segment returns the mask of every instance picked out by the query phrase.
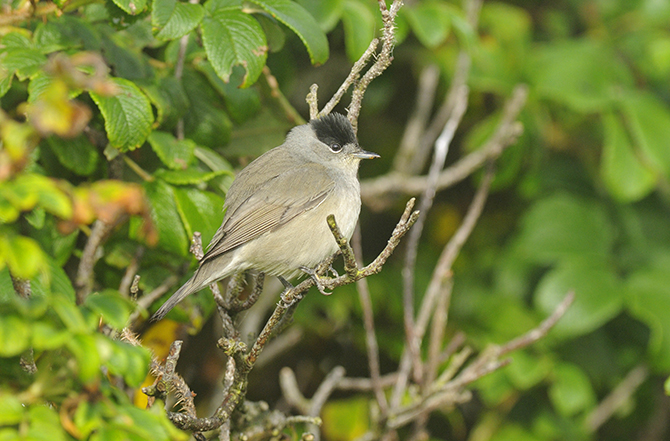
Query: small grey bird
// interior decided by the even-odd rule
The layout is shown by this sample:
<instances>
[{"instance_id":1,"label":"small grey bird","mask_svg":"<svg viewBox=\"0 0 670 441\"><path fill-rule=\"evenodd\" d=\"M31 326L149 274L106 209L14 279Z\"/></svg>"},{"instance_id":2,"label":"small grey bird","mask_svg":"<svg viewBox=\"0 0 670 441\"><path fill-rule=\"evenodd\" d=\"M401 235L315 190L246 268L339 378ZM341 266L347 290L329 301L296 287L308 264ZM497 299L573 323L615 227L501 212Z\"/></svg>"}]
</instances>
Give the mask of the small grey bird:
<instances>
[{"instance_id":1,"label":"small grey bird","mask_svg":"<svg viewBox=\"0 0 670 441\"><path fill-rule=\"evenodd\" d=\"M291 129L283 144L267 152L252 162L238 174L230 188L224 204L224 219L209 245L207 251L194 275L162 305L151 320L158 320L164 317L173 307L187 296L219 280L238 272L253 269L277 276L291 278L301 273L300 267L312 268L337 251L338 247L326 222L327 215L333 214L344 236L351 239L360 211L360 186L357 176L360 160L380 157L375 153L364 151L359 146L352 127L347 118L340 114L330 114Z\"/></svg>"}]
</instances>

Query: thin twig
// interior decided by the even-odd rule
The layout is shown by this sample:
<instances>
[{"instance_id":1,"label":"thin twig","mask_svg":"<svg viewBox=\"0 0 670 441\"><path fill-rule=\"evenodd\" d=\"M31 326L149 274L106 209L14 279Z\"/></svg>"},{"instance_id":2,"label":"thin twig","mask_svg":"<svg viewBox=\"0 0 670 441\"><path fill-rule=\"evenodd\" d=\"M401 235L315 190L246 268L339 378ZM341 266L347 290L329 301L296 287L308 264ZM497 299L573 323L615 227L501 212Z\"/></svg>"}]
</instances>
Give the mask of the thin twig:
<instances>
[{"instance_id":1,"label":"thin twig","mask_svg":"<svg viewBox=\"0 0 670 441\"><path fill-rule=\"evenodd\" d=\"M363 313L364 326L365 330L367 355L372 385L375 396L381 415L385 417L388 410L388 404L382 387L379 360L379 350L375 331L374 316L369 287L366 279L360 279L356 284L360 302ZM362 262L362 237L360 229L360 224L357 224L352 241L355 255L358 260Z\"/></svg>"},{"instance_id":2,"label":"thin twig","mask_svg":"<svg viewBox=\"0 0 670 441\"><path fill-rule=\"evenodd\" d=\"M119 291L122 295L129 296L131 295L130 289L132 285L136 275L139 268L139 263L141 259L144 252L144 246L139 246L136 251L136 252L126 270L119 285Z\"/></svg>"},{"instance_id":3,"label":"thin twig","mask_svg":"<svg viewBox=\"0 0 670 441\"><path fill-rule=\"evenodd\" d=\"M91 292L93 287L94 277L93 269L99 257L99 249L114 229L119 223L128 217L125 215L120 215L110 224L99 219L95 221L81 256L76 276L75 277L76 296L77 304L81 304Z\"/></svg>"},{"instance_id":4,"label":"thin twig","mask_svg":"<svg viewBox=\"0 0 670 441\"><path fill-rule=\"evenodd\" d=\"M484 206L493 174L492 169L490 169L481 184L470 206L462 223L454 235L444 248L433 273L433 276L424 296L414 330L415 331L416 347L421 347L421 343L436 300L442 288L444 279L449 275L451 266L464 242L469 236ZM406 389L412 365L412 353L406 348L401 359L399 371L399 379L393 392L391 402L392 407L397 407Z\"/></svg>"},{"instance_id":5,"label":"thin twig","mask_svg":"<svg viewBox=\"0 0 670 441\"><path fill-rule=\"evenodd\" d=\"M338 383L344 376L346 372L344 368L340 366L336 366L331 370L318 387L311 400L308 416L313 417L318 417L327 400L336 388ZM314 436L314 441L320 441L320 431L317 424L307 424L307 431L312 433Z\"/></svg>"},{"instance_id":6,"label":"thin twig","mask_svg":"<svg viewBox=\"0 0 670 441\"><path fill-rule=\"evenodd\" d=\"M394 158L393 169L400 173L411 174L415 174L421 171L410 168L410 164L417 154L417 150L419 146L419 140L427 125L435 98L435 91L437 87L440 75L440 71L437 65L431 64L423 69L418 81L416 99L413 111L405 127L405 130Z\"/></svg>"},{"instance_id":7,"label":"thin twig","mask_svg":"<svg viewBox=\"0 0 670 441\"><path fill-rule=\"evenodd\" d=\"M362 55L354 64L349 74L337 91L320 112L315 117L320 117L329 114L340 101L346 92L358 79L363 69L373 55L379 43L378 39L374 38ZM316 89L310 89L315 93L313 93L314 101L316 98ZM314 88L315 84L311 87ZM310 104L312 103L308 100Z\"/></svg>"},{"instance_id":8,"label":"thin twig","mask_svg":"<svg viewBox=\"0 0 670 441\"><path fill-rule=\"evenodd\" d=\"M368 86L376 77L380 76L391 63L393 58L392 54L395 43L395 18L402 4L402 0L394 0L389 9L386 5L385 0L378 0L379 7L382 15L383 24L382 47L374 63L355 85L352 94L352 98L348 110L348 118L352 125L355 133L357 132L359 116L363 97Z\"/></svg>"},{"instance_id":9,"label":"thin twig","mask_svg":"<svg viewBox=\"0 0 670 441\"><path fill-rule=\"evenodd\" d=\"M483 165L487 160L496 158L522 134L523 126L515 121L525 102L527 95L527 87L518 85L514 90L510 99L505 105L502 117L492 137L480 148L472 152L441 172L438 179L437 187L438 191L456 184L469 176ZM422 193L428 185L427 176L410 176L392 172L382 176L361 181L361 197L364 203L373 208L379 208L384 206L384 198L390 194L418 195Z\"/></svg>"},{"instance_id":10,"label":"thin twig","mask_svg":"<svg viewBox=\"0 0 670 441\"><path fill-rule=\"evenodd\" d=\"M304 119L296 110L282 92L280 88L277 80L272 74L268 66L264 66L262 70L263 75L270 90L270 94L277 102L290 122L296 125L304 124L305 123Z\"/></svg>"},{"instance_id":11,"label":"thin twig","mask_svg":"<svg viewBox=\"0 0 670 441\"><path fill-rule=\"evenodd\" d=\"M405 330L409 349L412 354L415 374L417 379L422 377L419 348L414 344L418 343L414 335L414 283L415 265L419 242L428 212L432 206L436 194L437 180L440 172L444 167L450 144L467 108L468 100L468 88L464 83L455 85L451 90L447 99L452 112L435 144L434 158L429 171L427 186L421 198L419 206L420 214L414 227L408 237L404 264L402 272L403 278L403 301Z\"/></svg>"},{"instance_id":12,"label":"thin twig","mask_svg":"<svg viewBox=\"0 0 670 441\"><path fill-rule=\"evenodd\" d=\"M649 376L649 370L646 366L641 364L632 369L620 383L602 400L598 406L589 413L585 420L585 424L588 431L592 433L595 432L621 408L631 397L639 387Z\"/></svg>"}]
</instances>

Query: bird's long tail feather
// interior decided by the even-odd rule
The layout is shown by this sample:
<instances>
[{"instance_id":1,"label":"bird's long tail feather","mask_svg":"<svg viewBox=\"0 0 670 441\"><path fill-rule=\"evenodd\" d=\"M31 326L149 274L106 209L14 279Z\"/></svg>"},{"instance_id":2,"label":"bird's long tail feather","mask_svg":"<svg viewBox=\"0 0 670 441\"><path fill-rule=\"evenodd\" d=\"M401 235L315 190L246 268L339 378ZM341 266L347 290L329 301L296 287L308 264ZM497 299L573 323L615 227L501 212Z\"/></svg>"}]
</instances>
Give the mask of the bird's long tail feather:
<instances>
[{"instance_id":1,"label":"bird's long tail feather","mask_svg":"<svg viewBox=\"0 0 670 441\"><path fill-rule=\"evenodd\" d=\"M152 322L160 320L165 317L169 311L173 309L176 305L189 295L198 290L198 286L194 286L194 282L195 276L190 279L165 302L150 319Z\"/></svg>"}]
</instances>

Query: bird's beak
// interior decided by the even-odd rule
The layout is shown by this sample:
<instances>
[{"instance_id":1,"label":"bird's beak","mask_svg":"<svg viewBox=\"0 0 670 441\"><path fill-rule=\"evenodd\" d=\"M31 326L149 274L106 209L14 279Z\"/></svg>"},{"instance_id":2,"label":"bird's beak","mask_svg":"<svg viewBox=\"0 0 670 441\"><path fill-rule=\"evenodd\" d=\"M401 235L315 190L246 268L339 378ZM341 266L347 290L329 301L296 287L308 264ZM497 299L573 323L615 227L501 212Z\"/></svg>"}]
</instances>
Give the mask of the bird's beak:
<instances>
[{"instance_id":1,"label":"bird's beak","mask_svg":"<svg viewBox=\"0 0 670 441\"><path fill-rule=\"evenodd\" d=\"M371 159L378 158L381 156L380 155L376 153L363 150L354 153L353 156L358 159Z\"/></svg>"}]
</instances>

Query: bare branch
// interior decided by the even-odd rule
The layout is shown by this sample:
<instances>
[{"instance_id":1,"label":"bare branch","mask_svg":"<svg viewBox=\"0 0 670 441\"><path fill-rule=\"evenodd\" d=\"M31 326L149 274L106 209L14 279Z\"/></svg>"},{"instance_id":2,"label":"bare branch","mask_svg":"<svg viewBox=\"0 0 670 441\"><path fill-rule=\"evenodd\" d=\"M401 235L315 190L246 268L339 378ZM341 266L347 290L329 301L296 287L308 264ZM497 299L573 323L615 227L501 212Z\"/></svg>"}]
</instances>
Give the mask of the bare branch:
<instances>
[{"instance_id":1,"label":"bare branch","mask_svg":"<svg viewBox=\"0 0 670 441\"><path fill-rule=\"evenodd\" d=\"M120 215L110 224L99 219L95 221L88 239L81 256L75 280L76 296L77 304L81 304L91 292L93 288L94 278L93 269L99 257L99 249L106 240L117 225L128 217L125 215Z\"/></svg>"},{"instance_id":2,"label":"bare branch","mask_svg":"<svg viewBox=\"0 0 670 441\"><path fill-rule=\"evenodd\" d=\"M440 71L437 65L431 64L423 69L418 81L417 94L413 112L410 116L398 149L395 155L393 165L393 169L401 173L409 175L418 173L421 171L410 168L410 164L416 156L420 138L425 129L428 122L435 98L435 91L437 87L439 79Z\"/></svg>"},{"instance_id":3,"label":"bare branch","mask_svg":"<svg viewBox=\"0 0 670 441\"><path fill-rule=\"evenodd\" d=\"M628 373L624 379L601 402L586 418L585 423L586 427L589 432L595 432L621 408L631 397L639 387L649 376L649 369L644 365L638 365Z\"/></svg>"},{"instance_id":4,"label":"bare branch","mask_svg":"<svg viewBox=\"0 0 670 441\"><path fill-rule=\"evenodd\" d=\"M360 279L356 284L362 309L366 339L366 345L370 376L374 392L381 414L385 417L388 410L388 404L382 388L381 377L379 363L379 350L375 333L374 316L369 288L368 284L366 279ZM358 260L362 262L362 237L360 229L360 224L357 224L354 234L353 241L354 252Z\"/></svg>"},{"instance_id":5,"label":"bare branch","mask_svg":"<svg viewBox=\"0 0 670 441\"><path fill-rule=\"evenodd\" d=\"M525 102L527 95L527 87L518 85L514 90L512 96L505 106L502 117L492 137L480 148L472 152L441 172L438 179L437 187L438 191L449 187L461 181L478 169L488 160L496 158L522 134L523 126L515 121ZM409 176L395 172L386 175L361 181L361 196L364 203L373 208L380 208L384 206L384 196L395 194L417 195L423 192L428 185L427 176Z\"/></svg>"},{"instance_id":6,"label":"bare branch","mask_svg":"<svg viewBox=\"0 0 670 441\"><path fill-rule=\"evenodd\" d=\"M363 69L367 64L374 53L380 41L376 38L371 41L371 42L360 58L355 62L349 74L337 91L320 112L313 117L320 117L331 113L335 107L340 101L350 86L354 84L358 80ZM308 96L308 102L311 108L310 96L313 96L316 101L316 85L313 85Z\"/></svg>"},{"instance_id":7,"label":"bare branch","mask_svg":"<svg viewBox=\"0 0 670 441\"><path fill-rule=\"evenodd\" d=\"M484 207L493 173L492 167L490 168L475 196L462 223L454 235L444 248L434 271L433 276L424 296L416 323L415 330L416 347L420 347L429 320L434 310L435 303L443 287L443 282L450 274L450 268L460 249L471 232ZM391 403L393 407L397 407L406 388L412 364L411 351L405 350L401 359L399 371L399 380L393 392Z\"/></svg>"},{"instance_id":8,"label":"bare branch","mask_svg":"<svg viewBox=\"0 0 670 441\"><path fill-rule=\"evenodd\" d=\"M381 11L383 24L382 47L380 53L378 54L375 62L355 85L352 94L352 99L348 111L348 119L351 122L355 132L357 132L357 123L360 112L363 97L370 83L377 77L382 74L387 67L391 64L393 58L392 54L395 42L395 18L402 4L402 0L394 0L389 9L386 5L385 0L378 0L380 11Z\"/></svg>"},{"instance_id":9,"label":"bare branch","mask_svg":"<svg viewBox=\"0 0 670 441\"><path fill-rule=\"evenodd\" d=\"M421 198L419 208L420 214L415 225L408 238L404 264L402 272L403 278L403 297L404 321L408 344L414 362L416 378L422 377L419 352L419 347L415 346L417 342L414 333L414 270L419 242L427 214L431 207L436 194L437 180L446 160L450 144L455 134L457 128L467 108L468 98L468 88L463 84L456 84L451 90L448 98L449 106L452 110L451 115L435 143L434 158L429 171L427 186ZM466 81L464 75L462 81Z\"/></svg>"}]
</instances>

